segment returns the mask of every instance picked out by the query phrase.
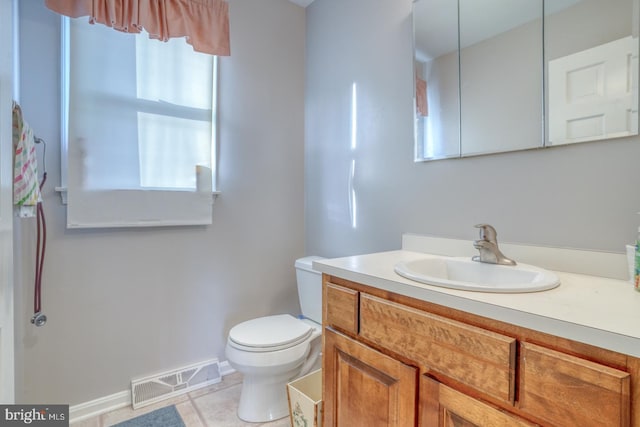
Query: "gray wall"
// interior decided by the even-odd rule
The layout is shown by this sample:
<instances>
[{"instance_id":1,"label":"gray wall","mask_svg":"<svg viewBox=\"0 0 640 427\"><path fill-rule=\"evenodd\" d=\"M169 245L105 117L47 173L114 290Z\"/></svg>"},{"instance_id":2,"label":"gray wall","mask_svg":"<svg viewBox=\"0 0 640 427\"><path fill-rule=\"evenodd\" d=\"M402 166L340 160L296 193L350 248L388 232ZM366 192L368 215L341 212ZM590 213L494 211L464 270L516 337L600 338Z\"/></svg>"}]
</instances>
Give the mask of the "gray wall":
<instances>
[{"instance_id":1,"label":"gray wall","mask_svg":"<svg viewBox=\"0 0 640 427\"><path fill-rule=\"evenodd\" d=\"M495 225L502 241L623 252L625 243L635 240L639 220L640 194L636 182L640 145L637 137L536 150L422 163L413 163L411 0L317 0L307 9L306 112L305 140L306 226L306 249L308 253L336 256L400 248L402 232L411 232L468 239L478 236L473 224L485 222ZM350 150L350 88L353 81L358 82L358 148ZM357 164L352 182L357 201L357 227L353 229L349 213L349 176L352 160Z\"/></svg>"},{"instance_id":2,"label":"gray wall","mask_svg":"<svg viewBox=\"0 0 640 427\"><path fill-rule=\"evenodd\" d=\"M19 401L76 404L128 389L132 378L167 370L213 357L225 360L224 349L227 331L237 322L262 315L284 312L299 313L293 260L303 255L303 181L305 10L285 0L230 0L231 57L221 59L220 110L219 189L223 192L214 205L213 226L79 231L65 229L65 208L53 188L60 184L59 123L59 18L39 1L21 2L21 103L27 120L47 144L48 181L43 194L49 234L43 281L43 308L50 321L40 329L31 326L34 233L33 222L21 221L21 247L19 255L23 271L18 287L17 336Z\"/></svg>"}]
</instances>

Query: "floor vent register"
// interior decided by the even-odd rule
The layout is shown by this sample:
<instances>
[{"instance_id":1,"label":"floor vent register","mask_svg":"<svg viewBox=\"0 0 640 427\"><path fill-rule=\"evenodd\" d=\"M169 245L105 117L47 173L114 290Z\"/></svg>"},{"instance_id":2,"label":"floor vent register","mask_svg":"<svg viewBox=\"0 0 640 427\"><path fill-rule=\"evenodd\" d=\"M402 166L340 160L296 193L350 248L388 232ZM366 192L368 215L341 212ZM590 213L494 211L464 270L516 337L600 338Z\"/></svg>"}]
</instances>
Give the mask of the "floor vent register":
<instances>
[{"instance_id":1,"label":"floor vent register","mask_svg":"<svg viewBox=\"0 0 640 427\"><path fill-rule=\"evenodd\" d=\"M198 389L221 381L220 365L217 359L214 359L191 365L185 367L140 379L132 380L132 407L136 409L166 399Z\"/></svg>"}]
</instances>

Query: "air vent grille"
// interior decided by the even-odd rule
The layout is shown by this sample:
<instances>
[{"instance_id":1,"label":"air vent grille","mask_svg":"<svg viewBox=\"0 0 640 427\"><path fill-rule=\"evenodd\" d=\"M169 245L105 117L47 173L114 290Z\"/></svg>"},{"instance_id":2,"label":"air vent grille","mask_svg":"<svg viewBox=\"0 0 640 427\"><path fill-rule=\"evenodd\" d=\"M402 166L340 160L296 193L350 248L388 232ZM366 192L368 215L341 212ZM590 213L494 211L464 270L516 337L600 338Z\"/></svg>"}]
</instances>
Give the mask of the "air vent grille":
<instances>
[{"instance_id":1,"label":"air vent grille","mask_svg":"<svg viewBox=\"0 0 640 427\"><path fill-rule=\"evenodd\" d=\"M217 358L207 361L151 376L139 379L132 380L132 405L134 409L207 386L221 381L220 367Z\"/></svg>"}]
</instances>

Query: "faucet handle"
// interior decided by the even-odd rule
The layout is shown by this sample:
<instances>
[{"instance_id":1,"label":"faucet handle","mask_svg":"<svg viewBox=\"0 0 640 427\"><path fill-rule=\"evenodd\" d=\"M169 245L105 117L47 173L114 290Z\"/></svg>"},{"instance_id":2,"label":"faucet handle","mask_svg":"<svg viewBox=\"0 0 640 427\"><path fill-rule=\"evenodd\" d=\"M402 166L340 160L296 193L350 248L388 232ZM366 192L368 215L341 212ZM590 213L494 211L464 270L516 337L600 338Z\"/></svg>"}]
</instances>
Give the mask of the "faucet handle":
<instances>
[{"instance_id":1,"label":"faucet handle","mask_svg":"<svg viewBox=\"0 0 640 427\"><path fill-rule=\"evenodd\" d=\"M480 238L482 240L493 242L497 242L497 233L494 227L488 224L477 224L473 227L479 228Z\"/></svg>"}]
</instances>

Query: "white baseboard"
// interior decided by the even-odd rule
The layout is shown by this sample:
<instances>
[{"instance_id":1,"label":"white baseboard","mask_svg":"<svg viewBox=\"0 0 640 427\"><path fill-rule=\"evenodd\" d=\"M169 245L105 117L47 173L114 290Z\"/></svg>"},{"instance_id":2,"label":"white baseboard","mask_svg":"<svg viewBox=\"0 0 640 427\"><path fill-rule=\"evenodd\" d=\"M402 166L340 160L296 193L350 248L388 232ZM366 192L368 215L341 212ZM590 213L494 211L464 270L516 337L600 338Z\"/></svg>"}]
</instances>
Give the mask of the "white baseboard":
<instances>
[{"instance_id":1,"label":"white baseboard","mask_svg":"<svg viewBox=\"0 0 640 427\"><path fill-rule=\"evenodd\" d=\"M76 405L70 406L69 413L70 422L75 422L90 418L107 412L129 406L131 405L131 390L127 390Z\"/></svg>"},{"instance_id":2,"label":"white baseboard","mask_svg":"<svg viewBox=\"0 0 640 427\"><path fill-rule=\"evenodd\" d=\"M70 406L69 413L70 423L77 422L118 409L132 405L131 390L127 390L75 405ZM234 373L235 371L226 360L219 363L220 369L220 374L222 377Z\"/></svg>"}]
</instances>

